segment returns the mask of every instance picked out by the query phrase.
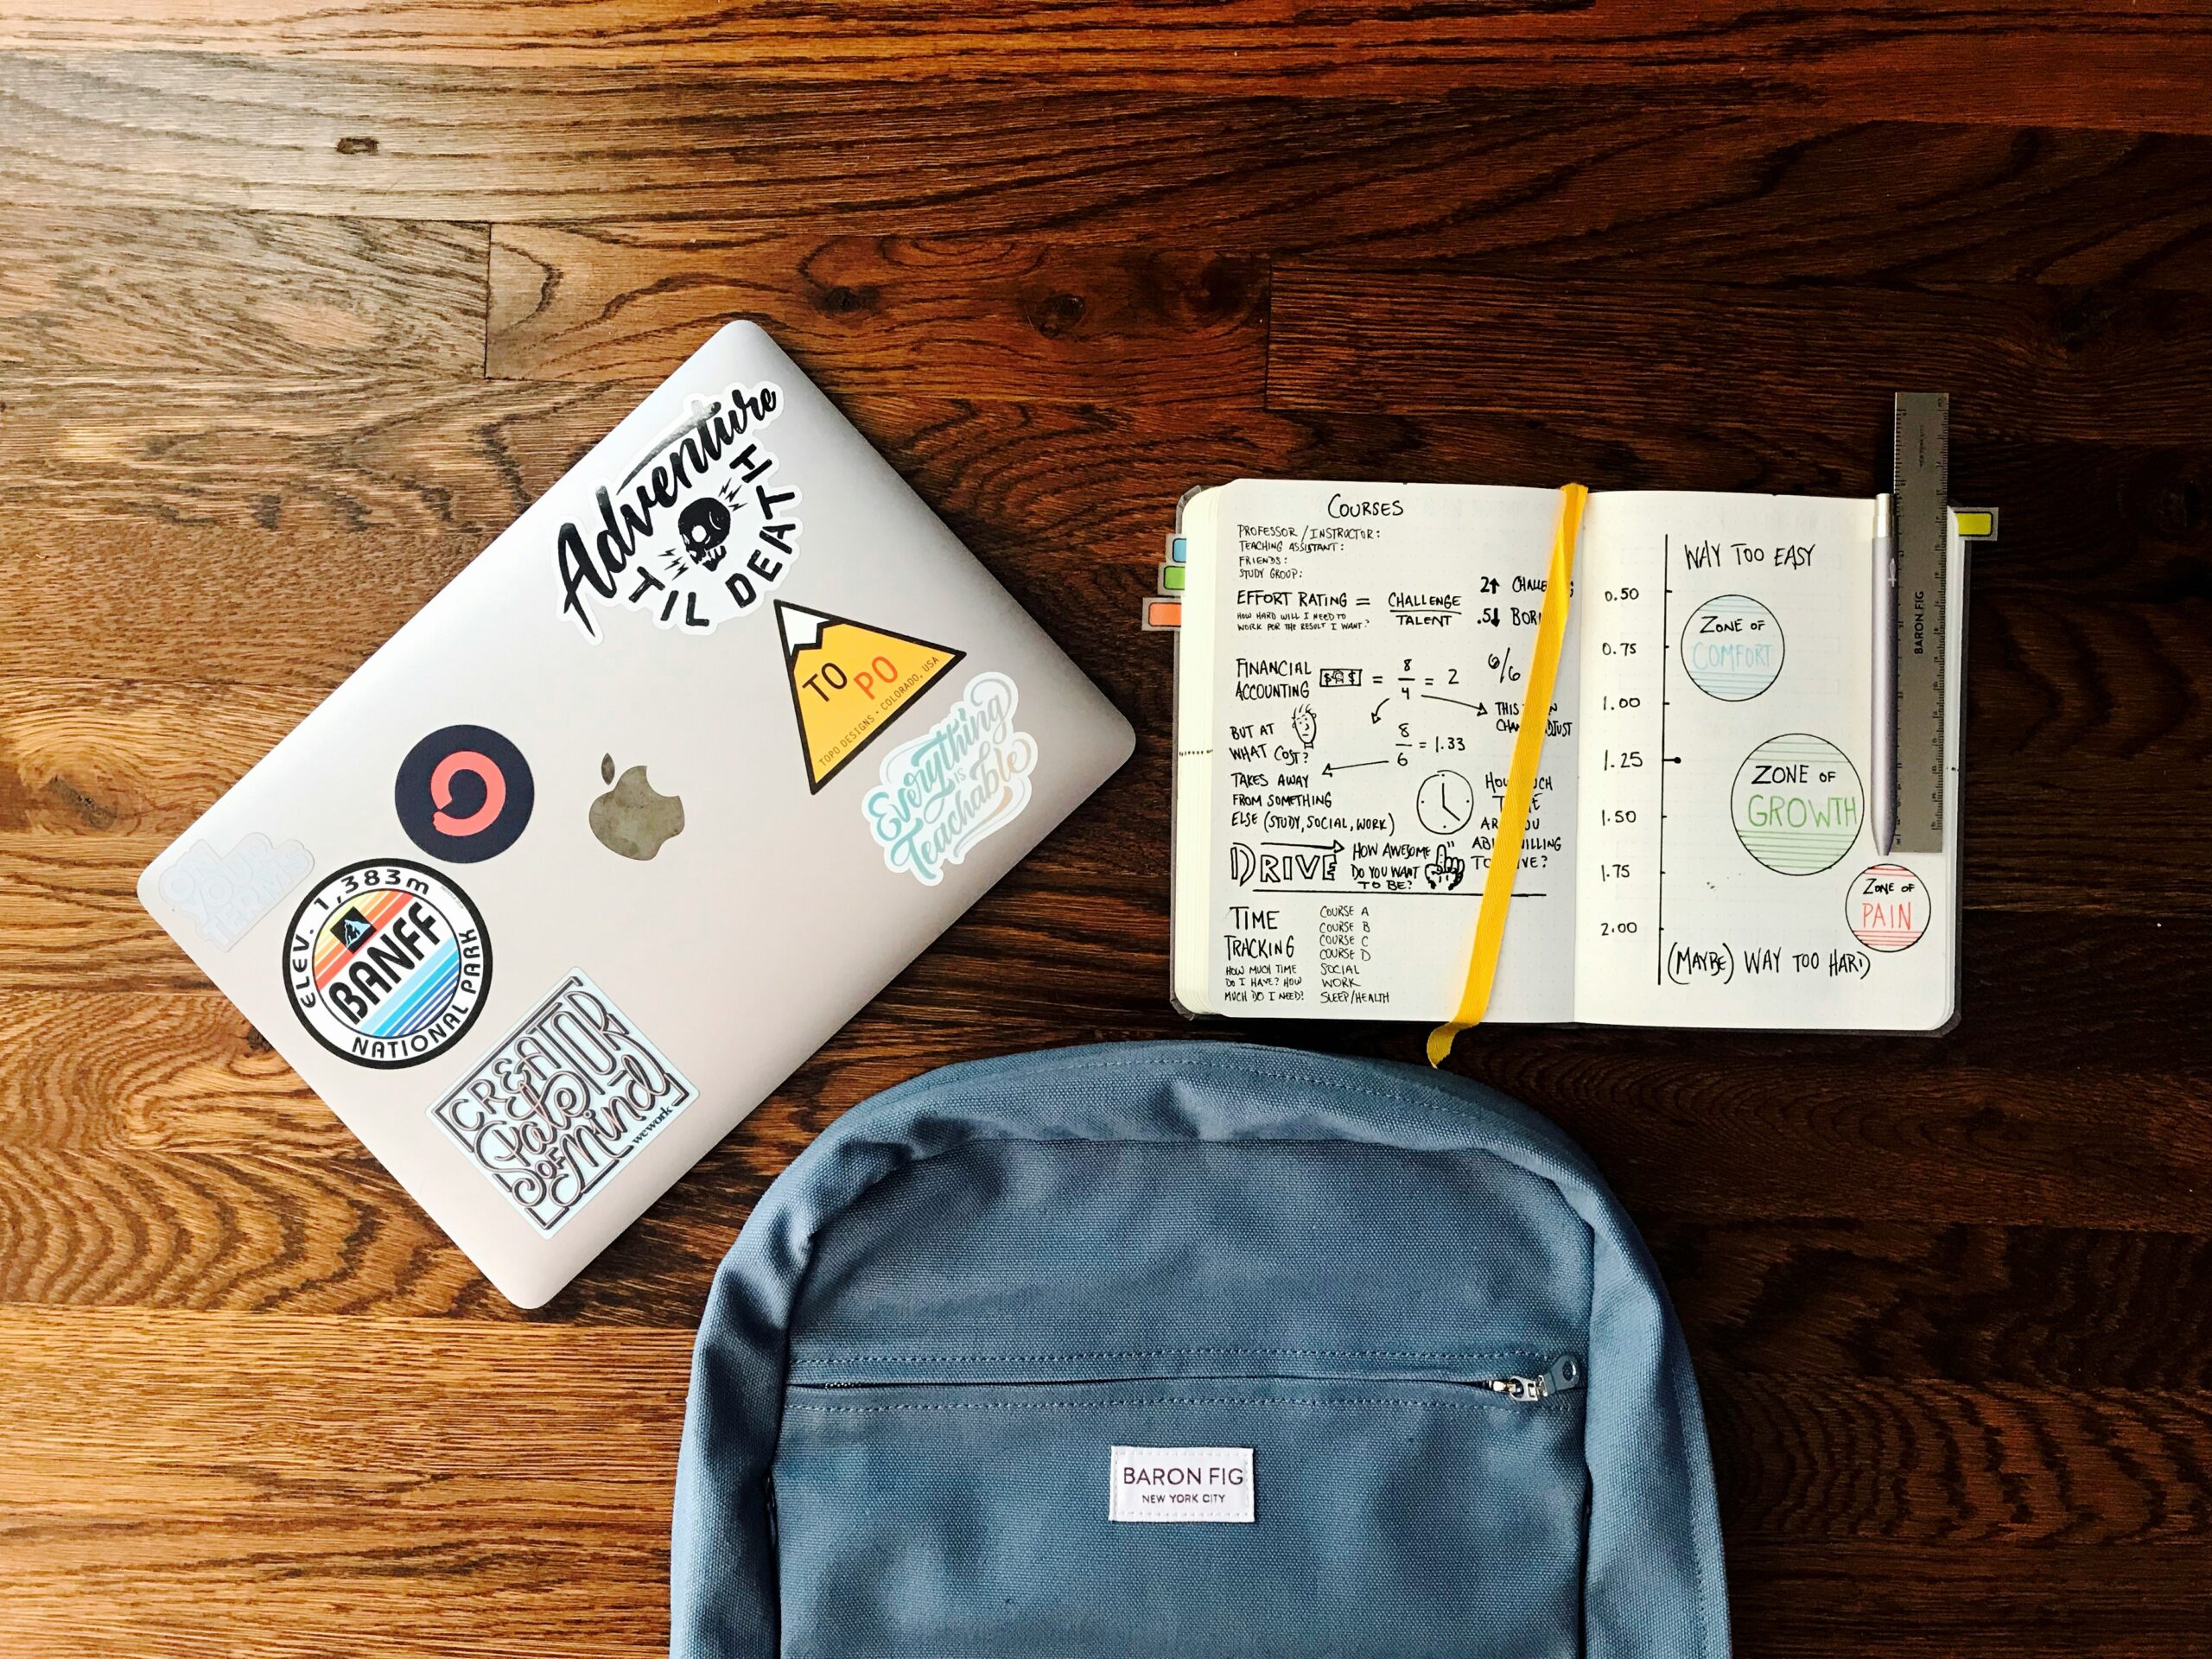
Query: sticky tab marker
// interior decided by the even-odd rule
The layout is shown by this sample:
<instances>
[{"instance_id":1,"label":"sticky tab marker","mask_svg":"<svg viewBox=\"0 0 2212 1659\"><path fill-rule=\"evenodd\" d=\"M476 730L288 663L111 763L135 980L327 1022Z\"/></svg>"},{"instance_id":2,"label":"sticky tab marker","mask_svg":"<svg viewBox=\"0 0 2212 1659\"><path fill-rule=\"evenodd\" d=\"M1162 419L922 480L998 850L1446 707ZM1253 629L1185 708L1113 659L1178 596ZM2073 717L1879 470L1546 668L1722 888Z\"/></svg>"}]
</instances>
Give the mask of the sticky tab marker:
<instances>
[{"instance_id":1,"label":"sticky tab marker","mask_svg":"<svg viewBox=\"0 0 2212 1659\"><path fill-rule=\"evenodd\" d=\"M1483 1020L1491 998L1510 905L1517 876L1534 789L1550 712L1569 608L1573 557L1589 491L1576 483L1563 487L1534 652L1481 900L1465 982L1458 1009L1451 1020L1432 1029L1426 1051L1432 1067L1441 1065L1460 1032Z\"/></svg>"},{"instance_id":2,"label":"sticky tab marker","mask_svg":"<svg viewBox=\"0 0 2212 1659\"><path fill-rule=\"evenodd\" d=\"M1142 626L1147 631L1173 630L1180 627L1182 603L1175 599L1155 598L1146 601L1142 616Z\"/></svg>"},{"instance_id":3,"label":"sticky tab marker","mask_svg":"<svg viewBox=\"0 0 2212 1659\"><path fill-rule=\"evenodd\" d=\"M1185 566L1168 565L1161 568L1160 575L1160 587L1164 593L1179 594L1184 591L1187 575Z\"/></svg>"},{"instance_id":4,"label":"sticky tab marker","mask_svg":"<svg viewBox=\"0 0 2212 1659\"><path fill-rule=\"evenodd\" d=\"M1188 553L1187 537L1178 535L1170 538L1168 547L1168 557L1171 563L1179 565L1186 564Z\"/></svg>"},{"instance_id":5,"label":"sticky tab marker","mask_svg":"<svg viewBox=\"0 0 2212 1659\"><path fill-rule=\"evenodd\" d=\"M1973 509L1956 507L1951 509L1961 539L1996 540L1998 537L1998 514L1995 509Z\"/></svg>"}]
</instances>

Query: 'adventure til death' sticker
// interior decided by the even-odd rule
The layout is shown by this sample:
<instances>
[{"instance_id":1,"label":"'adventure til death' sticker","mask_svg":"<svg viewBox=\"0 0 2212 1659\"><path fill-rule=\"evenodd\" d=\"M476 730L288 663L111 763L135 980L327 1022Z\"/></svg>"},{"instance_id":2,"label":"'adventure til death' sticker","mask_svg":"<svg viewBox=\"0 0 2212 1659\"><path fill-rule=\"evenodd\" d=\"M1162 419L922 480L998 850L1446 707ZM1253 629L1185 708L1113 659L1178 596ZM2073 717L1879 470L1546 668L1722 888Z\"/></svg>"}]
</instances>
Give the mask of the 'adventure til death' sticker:
<instances>
[{"instance_id":1,"label":"'adventure til death' sticker","mask_svg":"<svg viewBox=\"0 0 2212 1659\"><path fill-rule=\"evenodd\" d=\"M782 404L779 387L765 383L749 391L736 385L718 398L693 397L687 417L647 448L620 480L596 489L597 523L588 527L564 522L556 537L555 560L563 592L563 608L588 639L599 639L593 600L616 603L648 614L663 629L702 634L754 608L780 581L794 556L799 490L777 476L778 460L753 434L773 421Z\"/></svg>"},{"instance_id":2,"label":"'adventure til death' sticker","mask_svg":"<svg viewBox=\"0 0 2212 1659\"><path fill-rule=\"evenodd\" d=\"M551 1235L696 1096L693 1086L586 975L573 970L429 1112L518 1210L542 1232Z\"/></svg>"},{"instance_id":3,"label":"'adventure til death' sticker","mask_svg":"<svg viewBox=\"0 0 2212 1659\"><path fill-rule=\"evenodd\" d=\"M908 871L925 885L937 886L948 866L959 863L976 845L1017 817L1029 801L1039 749L1033 737L1015 728L1017 688L1009 677L994 671L973 677L958 702L926 733L894 750L882 760L880 786L865 797L862 808L890 869Z\"/></svg>"},{"instance_id":4,"label":"'adventure til death' sticker","mask_svg":"<svg viewBox=\"0 0 2212 1659\"><path fill-rule=\"evenodd\" d=\"M963 652L891 631L779 601L776 609L810 791L817 792L911 704L962 659Z\"/></svg>"}]
</instances>

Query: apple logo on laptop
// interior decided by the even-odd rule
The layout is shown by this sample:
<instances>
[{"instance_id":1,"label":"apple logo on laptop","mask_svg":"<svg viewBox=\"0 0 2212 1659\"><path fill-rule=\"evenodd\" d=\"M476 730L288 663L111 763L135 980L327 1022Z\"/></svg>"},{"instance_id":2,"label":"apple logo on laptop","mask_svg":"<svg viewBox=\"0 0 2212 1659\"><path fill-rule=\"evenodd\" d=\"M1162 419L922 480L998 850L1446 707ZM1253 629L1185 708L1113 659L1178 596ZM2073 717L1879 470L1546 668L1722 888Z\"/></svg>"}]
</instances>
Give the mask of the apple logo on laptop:
<instances>
[{"instance_id":1,"label":"apple logo on laptop","mask_svg":"<svg viewBox=\"0 0 2212 1659\"><path fill-rule=\"evenodd\" d=\"M613 758L610 753L602 758L601 779L613 786L592 801L588 817L594 837L613 852L631 859L652 860L665 842L682 832L686 823L681 797L660 795L647 781L647 768L641 764L625 770L617 782Z\"/></svg>"}]
</instances>

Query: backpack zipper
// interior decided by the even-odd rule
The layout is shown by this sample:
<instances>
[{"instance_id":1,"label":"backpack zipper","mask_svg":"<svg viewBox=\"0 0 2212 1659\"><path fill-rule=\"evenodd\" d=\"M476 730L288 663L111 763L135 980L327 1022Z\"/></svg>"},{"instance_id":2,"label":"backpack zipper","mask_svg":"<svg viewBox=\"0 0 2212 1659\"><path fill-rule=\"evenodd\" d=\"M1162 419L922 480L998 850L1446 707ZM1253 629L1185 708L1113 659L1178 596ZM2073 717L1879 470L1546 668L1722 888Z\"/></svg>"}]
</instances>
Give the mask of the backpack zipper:
<instances>
[{"instance_id":1,"label":"backpack zipper","mask_svg":"<svg viewBox=\"0 0 2212 1659\"><path fill-rule=\"evenodd\" d=\"M790 1387L828 1390L908 1387L1040 1387L1176 1381L1385 1381L1393 1379L1322 1379L1287 1376L1249 1377L1224 1378L1158 1376L1100 1378L900 1378L859 1380L844 1378L810 1379L791 1382ZM1484 1390L1524 1403L1538 1403L1555 1395L1577 1390L1583 1385L1583 1368L1575 1356L1561 1356L1541 1374L1465 1379L1441 1378L1405 1379L1440 1382Z\"/></svg>"},{"instance_id":2,"label":"backpack zipper","mask_svg":"<svg viewBox=\"0 0 2212 1659\"><path fill-rule=\"evenodd\" d=\"M1541 1376L1512 1376L1476 1380L1471 1384L1520 1402L1538 1403L1554 1395L1581 1387L1581 1365L1573 1356L1564 1356Z\"/></svg>"}]
</instances>

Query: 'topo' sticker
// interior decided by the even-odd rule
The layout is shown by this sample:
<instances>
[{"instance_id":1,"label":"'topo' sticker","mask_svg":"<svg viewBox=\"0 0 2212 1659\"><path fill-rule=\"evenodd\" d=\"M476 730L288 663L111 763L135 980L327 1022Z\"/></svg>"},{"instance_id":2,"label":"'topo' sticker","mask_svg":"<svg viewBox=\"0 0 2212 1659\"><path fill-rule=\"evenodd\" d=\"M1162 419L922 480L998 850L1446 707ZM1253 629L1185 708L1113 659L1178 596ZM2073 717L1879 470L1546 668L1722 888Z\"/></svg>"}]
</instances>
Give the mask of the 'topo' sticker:
<instances>
[{"instance_id":1,"label":"'topo' sticker","mask_svg":"<svg viewBox=\"0 0 2212 1659\"><path fill-rule=\"evenodd\" d=\"M384 860L357 864L335 873L308 893L287 930L283 967L287 994L301 1021L321 1045L353 1064L387 1070L419 1065L444 1052L465 1034L480 1012L491 982L492 955L482 918L471 900L446 877L411 861Z\"/></svg>"},{"instance_id":2,"label":"'topo' sticker","mask_svg":"<svg viewBox=\"0 0 2212 1659\"><path fill-rule=\"evenodd\" d=\"M395 782L393 803L402 827L416 847L439 860L463 863L482 861L510 848L526 828L534 806L534 779L527 761L512 741L483 725L459 724L441 728L417 742L400 765Z\"/></svg>"},{"instance_id":3,"label":"'topo' sticker","mask_svg":"<svg viewBox=\"0 0 2212 1659\"><path fill-rule=\"evenodd\" d=\"M1014 728L1017 686L1003 673L988 672L971 679L959 701L926 733L894 750L881 761L880 785L863 799L863 810L890 870L906 870L928 887L939 884L948 866L960 862L976 844L1018 816L1030 798L1039 748L1033 738Z\"/></svg>"},{"instance_id":4,"label":"'topo' sticker","mask_svg":"<svg viewBox=\"0 0 2212 1659\"><path fill-rule=\"evenodd\" d=\"M810 791L817 792L917 699L963 658L961 652L880 627L778 601L776 607Z\"/></svg>"}]
</instances>

